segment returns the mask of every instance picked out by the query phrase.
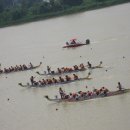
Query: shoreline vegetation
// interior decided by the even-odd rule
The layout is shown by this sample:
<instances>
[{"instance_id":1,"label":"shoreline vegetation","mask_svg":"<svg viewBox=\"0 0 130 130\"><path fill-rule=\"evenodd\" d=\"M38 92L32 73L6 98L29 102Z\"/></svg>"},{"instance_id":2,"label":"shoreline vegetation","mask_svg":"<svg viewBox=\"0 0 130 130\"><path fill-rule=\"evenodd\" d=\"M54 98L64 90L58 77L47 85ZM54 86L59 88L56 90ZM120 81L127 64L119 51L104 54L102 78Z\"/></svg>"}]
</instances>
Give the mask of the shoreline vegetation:
<instances>
[{"instance_id":1,"label":"shoreline vegetation","mask_svg":"<svg viewBox=\"0 0 130 130\"><path fill-rule=\"evenodd\" d=\"M129 1L130 0L45 0L47 1L39 0L30 0L28 1L33 1L31 4L26 2L26 0L16 0L17 2L18 3L13 3L13 7L11 4L6 7L6 6L4 7L2 2L0 2L0 28L6 27L9 26L22 24L31 22L36 21L43 20L47 19L61 16L66 15L77 13L85 11L93 10L107 7L124 3L128 3ZM4 0L2 1L7 1L8 3L8 0ZM15 0L11 0L14 2ZM68 1L68 3L66 2Z\"/></svg>"}]
</instances>

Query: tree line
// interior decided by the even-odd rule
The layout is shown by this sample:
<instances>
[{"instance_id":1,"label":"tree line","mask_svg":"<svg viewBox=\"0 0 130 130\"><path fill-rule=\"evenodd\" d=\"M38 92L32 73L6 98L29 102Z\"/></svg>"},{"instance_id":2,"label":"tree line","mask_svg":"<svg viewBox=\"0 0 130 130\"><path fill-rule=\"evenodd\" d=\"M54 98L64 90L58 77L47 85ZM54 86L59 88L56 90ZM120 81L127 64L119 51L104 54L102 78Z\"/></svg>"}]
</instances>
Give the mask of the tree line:
<instances>
[{"instance_id":1,"label":"tree line","mask_svg":"<svg viewBox=\"0 0 130 130\"><path fill-rule=\"evenodd\" d=\"M49 16L54 16L58 14L59 12L63 12L60 14L63 14L68 11L70 13L77 10L85 9L94 8L101 5L102 7L104 3L109 4L118 2L116 3L126 2L130 0L0 0L0 26L4 26L10 24L14 24L21 21L25 22L28 21L32 21L41 18L46 18Z\"/></svg>"}]
</instances>

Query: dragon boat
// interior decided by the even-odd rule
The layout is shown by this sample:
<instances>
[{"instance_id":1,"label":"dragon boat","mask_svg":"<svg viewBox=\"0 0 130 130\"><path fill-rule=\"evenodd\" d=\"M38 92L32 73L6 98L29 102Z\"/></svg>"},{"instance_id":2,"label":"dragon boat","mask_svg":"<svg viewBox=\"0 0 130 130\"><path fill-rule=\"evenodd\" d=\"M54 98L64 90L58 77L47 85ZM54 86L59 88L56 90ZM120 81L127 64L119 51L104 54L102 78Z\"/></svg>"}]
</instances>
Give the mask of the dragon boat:
<instances>
[{"instance_id":1,"label":"dragon boat","mask_svg":"<svg viewBox=\"0 0 130 130\"><path fill-rule=\"evenodd\" d=\"M31 70L38 68L41 66L42 62L40 62L40 64L36 66L28 67L25 69L23 69L15 71L14 69L14 71L6 72L0 72L0 76L2 74L10 74L11 73L24 71Z\"/></svg>"},{"instance_id":2,"label":"dragon boat","mask_svg":"<svg viewBox=\"0 0 130 130\"><path fill-rule=\"evenodd\" d=\"M82 97L74 98L67 99L55 98L50 98L48 95L44 96L48 101L57 102L57 103L62 102L76 102L88 100L99 98L103 98L112 96L119 95L130 92L130 89L121 89L123 90L110 91L106 94L95 95Z\"/></svg>"},{"instance_id":3,"label":"dragon boat","mask_svg":"<svg viewBox=\"0 0 130 130\"><path fill-rule=\"evenodd\" d=\"M60 82L60 81L56 83L52 82L54 83L46 84L38 84L40 83L36 84L33 84L33 85L29 83L24 84L22 83L18 83L18 85L20 85L22 87L45 87L55 85L59 85L66 84L79 81L85 80L89 80L93 79L89 76L91 75L89 72L87 77L85 77L76 79L72 79L68 81Z\"/></svg>"},{"instance_id":4,"label":"dragon boat","mask_svg":"<svg viewBox=\"0 0 130 130\"><path fill-rule=\"evenodd\" d=\"M61 73L53 71L49 72L51 73L46 73L46 71L43 72L45 73L41 73L37 71L36 73L39 75L43 75L43 76L47 75L50 76L48 75L52 76L66 74L70 73L81 72L87 70L87 68L80 68L82 69L75 70L65 71L61 71Z\"/></svg>"}]
</instances>

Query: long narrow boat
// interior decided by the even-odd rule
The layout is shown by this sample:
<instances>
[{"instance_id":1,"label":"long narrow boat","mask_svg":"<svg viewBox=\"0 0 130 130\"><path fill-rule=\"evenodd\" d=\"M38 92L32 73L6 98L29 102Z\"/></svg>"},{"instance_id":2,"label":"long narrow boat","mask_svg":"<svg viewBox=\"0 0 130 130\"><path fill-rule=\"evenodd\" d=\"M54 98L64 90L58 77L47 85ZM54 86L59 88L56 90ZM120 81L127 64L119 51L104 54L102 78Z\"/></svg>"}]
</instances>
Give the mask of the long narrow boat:
<instances>
[{"instance_id":1,"label":"long narrow boat","mask_svg":"<svg viewBox=\"0 0 130 130\"><path fill-rule=\"evenodd\" d=\"M47 75L48 75L52 76L65 74L70 73L80 72L81 70L81 72L87 70L87 68L85 68L76 70L61 72L62 73L51 71L53 72L49 73L44 72L46 73L41 73L37 71L36 73L39 75L44 75L42 76Z\"/></svg>"},{"instance_id":2,"label":"long narrow boat","mask_svg":"<svg viewBox=\"0 0 130 130\"><path fill-rule=\"evenodd\" d=\"M44 73L40 73L39 71L36 72L37 74L43 76L41 75L46 76L44 75L48 76L46 75L51 76L60 75L70 73L80 72L88 70L87 69L87 68L91 70L93 69L104 68L100 65L102 65L102 60L99 65L95 66L90 67L92 68L88 67L88 65L85 65L85 68L80 69L76 70L67 71L63 71L60 73L56 71L57 72L53 71L50 71L52 72L48 73L45 71Z\"/></svg>"},{"instance_id":3,"label":"long narrow boat","mask_svg":"<svg viewBox=\"0 0 130 130\"><path fill-rule=\"evenodd\" d=\"M38 85L40 84L36 85L32 85L29 83L28 83L24 85L22 83L18 83L18 85L20 85L22 87L45 87L55 85L59 85L66 84L78 81L86 80L90 80L93 79L89 77L90 75L90 73L88 73L88 76L83 78L80 78L76 80L73 79L73 80L61 82L49 84L43 85Z\"/></svg>"},{"instance_id":4,"label":"long narrow boat","mask_svg":"<svg viewBox=\"0 0 130 130\"><path fill-rule=\"evenodd\" d=\"M47 100L59 103L60 102L76 102L88 100L99 98L109 97L112 96L119 95L130 92L130 89L122 89L124 90L111 91L106 94L108 95L101 95L95 96L85 97L81 97L74 99L76 98L68 99L54 98L55 99L49 98L49 96L48 95L44 96Z\"/></svg>"},{"instance_id":5,"label":"long narrow boat","mask_svg":"<svg viewBox=\"0 0 130 130\"><path fill-rule=\"evenodd\" d=\"M85 43L77 43L75 44L74 44L63 46L63 48L72 48L81 46L85 45L89 45Z\"/></svg>"},{"instance_id":6,"label":"long narrow boat","mask_svg":"<svg viewBox=\"0 0 130 130\"><path fill-rule=\"evenodd\" d=\"M27 68L27 69L15 71L7 72L0 73L0 75L3 74L10 74L11 73L24 71L31 70L35 69L41 66L42 62L41 61L39 65Z\"/></svg>"}]
</instances>

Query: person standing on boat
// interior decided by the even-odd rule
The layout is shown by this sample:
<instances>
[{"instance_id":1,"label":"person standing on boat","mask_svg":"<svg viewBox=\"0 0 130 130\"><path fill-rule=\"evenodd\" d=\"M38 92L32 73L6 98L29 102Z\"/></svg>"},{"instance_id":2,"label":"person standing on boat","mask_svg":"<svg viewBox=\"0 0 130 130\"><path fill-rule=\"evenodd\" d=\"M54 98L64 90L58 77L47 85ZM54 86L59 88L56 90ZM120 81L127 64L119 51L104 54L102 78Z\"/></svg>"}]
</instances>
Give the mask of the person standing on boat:
<instances>
[{"instance_id":1,"label":"person standing on boat","mask_svg":"<svg viewBox=\"0 0 130 130\"><path fill-rule=\"evenodd\" d=\"M33 68L33 66L31 62L30 61L30 65L29 63L30 68Z\"/></svg>"},{"instance_id":2,"label":"person standing on boat","mask_svg":"<svg viewBox=\"0 0 130 130\"><path fill-rule=\"evenodd\" d=\"M121 83L119 81L118 84L117 88L121 91L123 89Z\"/></svg>"},{"instance_id":3,"label":"person standing on boat","mask_svg":"<svg viewBox=\"0 0 130 130\"><path fill-rule=\"evenodd\" d=\"M51 67L47 66L47 70L49 74L51 71Z\"/></svg>"},{"instance_id":4,"label":"person standing on boat","mask_svg":"<svg viewBox=\"0 0 130 130\"><path fill-rule=\"evenodd\" d=\"M64 91L63 91L61 87L59 88L59 92L62 100L63 98L64 100L65 95L66 95Z\"/></svg>"},{"instance_id":5,"label":"person standing on boat","mask_svg":"<svg viewBox=\"0 0 130 130\"><path fill-rule=\"evenodd\" d=\"M34 78L36 77L31 76L30 79L31 85L35 84L34 83Z\"/></svg>"},{"instance_id":6,"label":"person standing on boat","mask_svg":"<svg viewBox=\"0 0 130 130\"><path fill-rule=\"evenodd\" d=\"M92 68L92 66L90 62L88 60L87 65L88 63L88 68Z\"/></svg>"}]
</instances>

